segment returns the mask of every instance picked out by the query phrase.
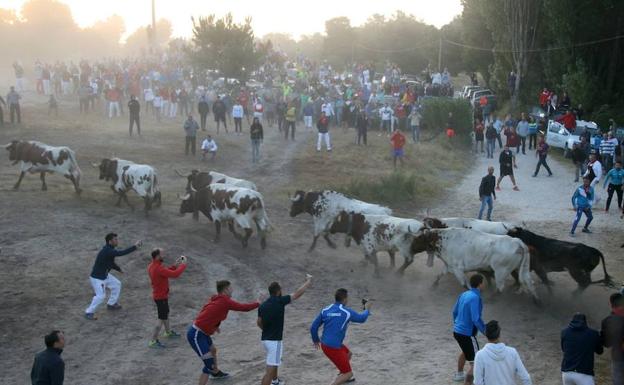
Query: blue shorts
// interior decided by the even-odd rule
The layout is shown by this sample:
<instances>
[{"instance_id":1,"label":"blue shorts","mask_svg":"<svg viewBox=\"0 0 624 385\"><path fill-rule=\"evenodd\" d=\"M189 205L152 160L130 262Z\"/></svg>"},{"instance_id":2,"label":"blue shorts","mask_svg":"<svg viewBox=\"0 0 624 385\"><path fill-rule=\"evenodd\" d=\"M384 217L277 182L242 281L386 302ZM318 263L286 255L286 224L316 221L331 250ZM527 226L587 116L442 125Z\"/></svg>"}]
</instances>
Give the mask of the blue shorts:
<instances>
[{"instance_id":1,"label":"blue shorts","mask_svg":"<svg viewBox=\"0 0 624 385\"><path fill-rule=\"evenodd\" d=\"M393 152L394 157L403 157L404 155L404 150L402 149L394 149Z\"/></svg>"},{"instance_id":2,"label":"blue shorts","mask_svg":"<svg viewBox=\"0 0 624 385\"><path fill-rule=\"evenodd\" d=\"M213 373L214 359L210 350L213 344L211 337L207 335L203 332L194 326L190 326L187 332L187 339L192 348L204 363L204 367L202 371L207 374Z\"/></svg>"}]
</instances>

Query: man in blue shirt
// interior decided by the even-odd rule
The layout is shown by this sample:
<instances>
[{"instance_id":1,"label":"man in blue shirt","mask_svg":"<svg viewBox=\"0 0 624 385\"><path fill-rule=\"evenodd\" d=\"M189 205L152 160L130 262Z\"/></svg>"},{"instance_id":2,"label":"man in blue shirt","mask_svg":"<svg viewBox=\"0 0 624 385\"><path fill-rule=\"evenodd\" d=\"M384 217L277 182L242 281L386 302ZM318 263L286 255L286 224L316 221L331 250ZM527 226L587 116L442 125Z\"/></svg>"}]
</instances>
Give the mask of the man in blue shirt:
<instances>
[{"instance_id":1,"label":"man in blue shirt","mask_svg":"<svg viewBox=\"0 0 624 385\"><path fill-rule=\"evenodd\" d=\"M593 219L592 211L591 209L594 199L594 188L590 185L591 181L589 177L583 177L583 185L578 187L575 191L572 197L572 204L576 212L576 217L574 221L570 232L570 236L574 237L574 233L583 213L586 215L587 219L582 232L587 233L591 233L591 231L587 228Z\"/></svg>"},{"instance_id":2,"label":"man in blue shirt","mask_svg":"<svg viewBox=\"0 0 624 385\"><path fill-rule=\"evenodd\" d=\"M281 364L281 360L283 351L282 341L283 337L284 317L285 306L296 300L302 296L311 283L312 275L307 275L306 282L292 294L283 296L281 288L278 282L273 282L269 285L268 289L270 297L259 306L257 324L262 331L261 339L267 354L266 361L266 371L262 381L262 385L282 385L283 383L278 377L278 368Z\"/></svg>"},{"instance_id":3,"label":"man in blue shirt","mask_svg":"<svg viewBox=\"0 0 624 385\"><path fill-rule=\"evenodd\" d=\"M478 331L485 334L485 324L482 319L482 314L483 306L480 292L484 287L484 277L478 273L470 277L470 289L460 295L453 309L453 317L454 323L453 334L455 339L458 343L462 352L459 356L458 361L458 371L454 377L454 381L464 381L465 384L470 385L473 383L473 364L476 352L480 349L476 337ZM463 371L466 361L470 362L470 367L465 376Z\"/></svg>"},{"instance_id":4,"label":"man in blue shirt","mask_svg":"<svg viewBox=\"0 0 624 385\"><path fill-rule=\"evenodd\" d=\"M624 173L624 169L622 169L622 161L616 161L614 167L608 172L606 176L603 184L603 188L607 188L607 182L610 181L608 185L608 197L606 203L606 207L605 212L609 212L610 205L614 192L617 193L618 203L618 208L622 209L623 191Z\"/></svg>"},{"instance_id":5,"label":"man in blue shirt","mask_svg":"<svg viewBox=\"0 0 624 385\"><path fill-rule=\"evenodd\" d=\"M317 349L322 349L324 353L337 368L340 372L332 385L338 385L354 381L350 363L351 353L349 349L343 344L349 322L364 323L370 314L370 302L364 301L364 311L359 313L347 307L348 293L346 289L340 287L335 294L335 303L323 309L312 323L310 330L313 343ZM321 325L323 325L323 333L320 339L318 335L318 331Z\"/></svg>"},{"instance_id":6,"label":"man in blue shirt","mask_svg":"<svg viewBox=\"0 0 624 385\"><path fill-rule=\"evenodd\" d=\"M126 255L138 249L142 245L142 241L137 241L135 245L123 250L116 250L118 243L117 234L113 233L108 233L105 238L106 244L97 255L90 277L91 284L95 293L91 303L85 312L85 317L89 320L96 320L95 312L98 306L103 302L106 297L106 288L110 289L111 293L108 302L107 308L110 310L118 310L122 308L117 302L120 295L121 287L121 282L109 272L111 269L121 272L121 268L115 263L115 257Z\"/></svg>"}]
</instances>

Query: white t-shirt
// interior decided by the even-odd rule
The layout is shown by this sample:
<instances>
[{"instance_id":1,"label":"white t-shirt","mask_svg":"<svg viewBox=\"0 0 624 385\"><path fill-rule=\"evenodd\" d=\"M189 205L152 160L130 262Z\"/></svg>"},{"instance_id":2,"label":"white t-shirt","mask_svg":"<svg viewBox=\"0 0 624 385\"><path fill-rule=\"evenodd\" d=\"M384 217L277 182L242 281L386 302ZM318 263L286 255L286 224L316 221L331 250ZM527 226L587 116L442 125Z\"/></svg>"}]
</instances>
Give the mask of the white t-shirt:
<instances>
[{"instance_id":1,"label":"white t-shirt","mask_svg":"<svg viewBox=\"0 0 624 385\"><path fill-rule=\"evenodd\" d=\"M216 152L218 148L218 147L215 141L213 140L204 139L204 140L202 143L201 148L202 150L206 150L210 152Z\"/></svg>"},{"instance_id":2,"label":"white t-shirt","mask_svg":"<svg viewBox=\"0 0 624 385\"><path fill-rule=\"evenodd\" d=\"M237 104L233 106L232 113L232 117L235 118L242 118L243 116L244 111L242 105L238 104Z\"/></svg>"}]
</instances>

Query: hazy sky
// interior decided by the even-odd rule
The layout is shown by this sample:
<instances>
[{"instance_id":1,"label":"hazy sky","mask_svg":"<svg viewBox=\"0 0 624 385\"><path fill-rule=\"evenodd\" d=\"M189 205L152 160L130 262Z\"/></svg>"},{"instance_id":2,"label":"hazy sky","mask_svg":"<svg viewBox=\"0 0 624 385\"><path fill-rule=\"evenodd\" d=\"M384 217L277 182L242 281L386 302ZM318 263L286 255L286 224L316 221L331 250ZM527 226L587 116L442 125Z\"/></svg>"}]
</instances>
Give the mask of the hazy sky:
<instances>
[{"instance_id":1,"label":"hazy sky","mask_svg":"<svg viewBox=\"0 0 624 385\"><path fill-rule=\"evenodd\" d=\"M324 31L324 21L335 16L348 16L354 25L362 24L370 15L377 13L390 15L399 10L412 14L422 21L439 27L449 22L461 12L460 0L313 0L309 1L289 0L156 0L156 18L168 18L173 24L174 36L189 36L191 32L190 16L199 16L214 13L220 16L231 11L236 21L241 21L247 16L252 16L254 31L258 37L270 32L285 32L297 37L301 35ZM150 8L151 0L60 0L70 6L75 20L82 27L88 26L113 14L118 14L124 18L128 34L140 26L148 24L151 18ZM2 0L0 7L19 10L26 0Z\"/></svg>"}]
</instances>

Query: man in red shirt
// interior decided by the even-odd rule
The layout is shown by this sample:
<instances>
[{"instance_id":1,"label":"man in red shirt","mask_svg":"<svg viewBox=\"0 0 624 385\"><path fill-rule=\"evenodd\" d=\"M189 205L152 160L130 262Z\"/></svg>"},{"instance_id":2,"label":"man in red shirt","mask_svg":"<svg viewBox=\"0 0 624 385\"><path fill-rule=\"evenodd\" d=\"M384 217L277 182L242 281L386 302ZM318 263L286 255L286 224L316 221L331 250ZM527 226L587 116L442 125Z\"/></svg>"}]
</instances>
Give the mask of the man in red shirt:
<instances>
[{"instance_id":1,"label":"man in red shirt","mask_svg":"<svg viewBox=\"0 0 624 385\"><path fill-rule=\"evenodd\" d=\"M400 161L402 167L403 165L403 159L404 153L403 148L406 142L406 139L402 132L396 126L390 139L393 149L393 165L396 170L397 159L401 160Z\"/></svg>"},{"instance_id":2,"label":"man in red shirt","mask_svg":"<svg viewBox=\"0 0 624 385\"><path fill-rule=\"evenodd\" d=\"M563 124L566 129L571 132L575 132L574 131L576 127L576 118L572 111L568 110L564 115L556 119L556 121Z\"/></svg>"},{"instance_id":3,"label":"man in red shirt","mask_svg":"<svg viewBox=\"0 0 624 385\"><path fill-rule=\"evenodd\" d=\"M157 340L161 329L163 325L165 329L164 336L170 338L180 337L180 335L171 329L168 318L169 310L168 300L169 288L169 278L178 278L187 267L187 260L185 256L181 256L176 260L176 264L168 267L163 265L163 250L157 248L152 251L152 260L147 269L151 281L153 298L156 304L159 323L155 328L148 346L155 348L162 348L166 347Z\"/></svg>"},{"instance_id":4,"label":"man in red shirt","mask_svg":"<svg viewBox=\"0 0 624 385\"><path fill-rule=\"evenodd\" d=\"M548 92L547 88L544 88L542 92L539 97L539 104L544 111L545 112L547 112L548 103L550 95L549 90Z\"/></svg>"},{"instance_id":5,"label":"man in red shirt","mask_svg":"<svg viewBox=\"0 0 624 385\"><path fill-rule=\"evenodd\" d=\"M213 379L222 379L230 375L218 369L217 364L216 349L213 344L211 337L215 332L220 333L219 327L221 322L227 318L227 315L230 310L248 312L259 307L260 299L247 304L239 303L231 299L233 289L230 282L226 280L217 281L216 287L217 289L217 294L212 296L207 304L205 304L187 333L187 340L193 349L204 363L204 367L199 379L198 385L205 385L210 377Z\"/></svg>"}]
</instances>

